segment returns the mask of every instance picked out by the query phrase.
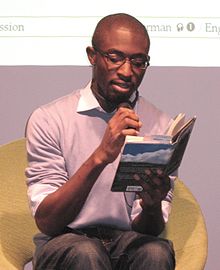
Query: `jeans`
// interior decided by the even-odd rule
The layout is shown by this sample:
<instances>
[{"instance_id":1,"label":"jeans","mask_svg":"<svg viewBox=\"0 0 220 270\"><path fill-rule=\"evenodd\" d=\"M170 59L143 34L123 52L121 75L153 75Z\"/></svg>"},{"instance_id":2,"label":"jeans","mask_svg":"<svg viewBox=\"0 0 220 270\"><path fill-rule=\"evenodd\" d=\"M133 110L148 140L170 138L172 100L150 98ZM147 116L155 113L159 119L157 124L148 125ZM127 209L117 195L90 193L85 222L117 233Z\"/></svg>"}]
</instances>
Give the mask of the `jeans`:
<instances>
[{"instance_id":1,"label":"jeans","mask_svg":"<svg viewBox=\"0 0 220 270\"><path fill-rule=\"evenodd\" d=\"M171 270L175 269L175 260L173 247L171 242L165 239L160 238L148 235L141 234L134 231L123 231L106 227L96 227L96 228L76 230L72 229L67 229L66 233L53 238L36 251L34 262L34 269L37 270L93 270L129 270L139 270L143 269L152 270Z\"/></svg>"}]
</instances>

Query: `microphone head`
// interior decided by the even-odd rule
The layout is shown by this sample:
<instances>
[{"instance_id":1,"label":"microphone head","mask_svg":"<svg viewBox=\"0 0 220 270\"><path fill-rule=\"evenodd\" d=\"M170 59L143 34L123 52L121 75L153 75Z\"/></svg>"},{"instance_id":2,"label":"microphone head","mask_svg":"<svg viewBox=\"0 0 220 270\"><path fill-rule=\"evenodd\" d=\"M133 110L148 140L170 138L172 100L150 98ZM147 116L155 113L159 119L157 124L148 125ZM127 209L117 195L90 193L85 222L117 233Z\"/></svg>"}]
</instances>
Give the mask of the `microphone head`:
<instances>
[{"instance_id":1,"label":"microphone head","mask_svg":"<svg viewBox=\"0 0 220 270\"><path fill-rule=\"evenodd\" d=\"M120 103L119 103L117 107L117 109L122 108L120 107L131 109L133 109L131 103L128 101Z\"/></svg>"}]
</instances>

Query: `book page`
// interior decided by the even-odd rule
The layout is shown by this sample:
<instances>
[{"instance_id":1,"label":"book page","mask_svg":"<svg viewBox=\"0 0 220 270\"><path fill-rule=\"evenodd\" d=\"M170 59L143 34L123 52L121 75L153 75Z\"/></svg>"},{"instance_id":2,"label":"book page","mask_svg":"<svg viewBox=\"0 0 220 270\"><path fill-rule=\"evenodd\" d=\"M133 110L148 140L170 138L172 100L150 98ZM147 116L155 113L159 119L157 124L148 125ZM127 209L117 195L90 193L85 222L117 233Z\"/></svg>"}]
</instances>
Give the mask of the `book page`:
<instances>
[{"instance_id":1,"label":"book page","mask_svg":"<svg viewBox=\"0 0 220 270\"><path fill-rule=\"evenodd\" d=\"M185 123L185 114L183 113L179 113L174 119L174 120L168 129L166 133L166 135L170 136L174 136L181 128Z\"/></svg>"},{"instance_id":2,"label":"book page","mask_svg":"<svg viewBox=\"0 0 220 270\"><path fill-rule=\"evenodd\" d=\"M181 127L180 128L173 136L172 138L172 142L176 142L174 141L178 140L179 136L181 136L181 133L184 133L187 129L191 129L191 131L193 127L196 120L196 116L193 117L189 119L189 120L185 122L183 126Z\"/></svg>"}]
</instances>

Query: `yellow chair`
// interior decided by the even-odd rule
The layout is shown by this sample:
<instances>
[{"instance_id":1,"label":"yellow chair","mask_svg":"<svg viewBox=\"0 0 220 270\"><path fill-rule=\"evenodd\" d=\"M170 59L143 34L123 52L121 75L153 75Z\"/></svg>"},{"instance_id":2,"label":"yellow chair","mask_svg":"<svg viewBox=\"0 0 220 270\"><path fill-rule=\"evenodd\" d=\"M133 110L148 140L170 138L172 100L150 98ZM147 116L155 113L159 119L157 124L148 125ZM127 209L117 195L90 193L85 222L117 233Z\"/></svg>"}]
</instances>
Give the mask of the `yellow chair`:
<instances>
[{"instance_id":1,"label":"yellow chair","mask_svg":"<svg viewBox=\"0 0 220 270\"><path fill-rule=\"evenodd\" d=\"M27 201L25 179L24 170L27 164L26 160L25 139L20 139L0 147L0 237L0 270L6 270L23 269L24 265L31 260L34 249L32 238L34 234L38 231L36 227L33 219L30 214ZM177 265L175 270L200 270L204 269L207 255L207 234L204 220L199 205L191 193L181 181L177 180L175 184L175 192L172 211L170 218L165 230L162 235L173 241L176 254Z\"/></svg>"},{"instance_id":2,"label":"yellow chair","mask_svg":"<svg viewBox=\"0 0 220 270\"><path fill-rule=\"evenodd\" d=\"M31 216L27 201L26 188L24 170L27 164L26 160L25 141L26 140L22 139L10 143L6 145L0 146L0 270L6 270L23 269L24 265L31 260L34 249L34 245L32 242L32 237L37 231L34 220Z\"/></svg>"},{"instance_id":3,"label":"yellow chair","mask_svg":"<svg viewBox=\"0 0 220 270\"><path fill-rule=\"evenodd\" d=\"M169 220L164 232L163 231L162 236L173 241L175 251L176 259L176 270L204 270L208 251L208 243L207 232L205 222L200 208L198 203L190 191L183 182L177 179L175 183L174 199L173 199L171 215L170 214Z\"/></svg>"}]
</instances>

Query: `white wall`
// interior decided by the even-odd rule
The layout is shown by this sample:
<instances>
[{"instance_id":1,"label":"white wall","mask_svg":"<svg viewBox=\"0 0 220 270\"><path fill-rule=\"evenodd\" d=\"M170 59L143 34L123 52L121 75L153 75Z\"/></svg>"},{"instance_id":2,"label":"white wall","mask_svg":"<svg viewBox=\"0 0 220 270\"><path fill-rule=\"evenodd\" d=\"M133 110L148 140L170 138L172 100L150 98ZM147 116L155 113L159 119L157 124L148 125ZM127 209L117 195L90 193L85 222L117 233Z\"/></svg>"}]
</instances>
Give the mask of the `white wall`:
<instances>
[{"instance_id":1,"label":"white wall","mask_svg":"<svg viewBox=\"0 0 220 270\"><path fill-rule=\"evenodd\" d=\"M209 252L206 270L218 269L219 265L219 253L218 246L220 231L220 195L219 197L220 183L220 116L219 102L220 96L220 68L162 67L150 67L141 86L140 90L141 94L152 101L162 109L173 115L183 111L188 115L197 115L198 118L187 148L180 171L180 176L191 190L197 199L202 209L207 225L209 240ZM0 72L0 145L24 136L25 124L31 112L37 107L86 84L90 78L91 72L90 67L79 67L67 66L51 67L29 66L1 66Z\"/></svg>"}]
</instances>

